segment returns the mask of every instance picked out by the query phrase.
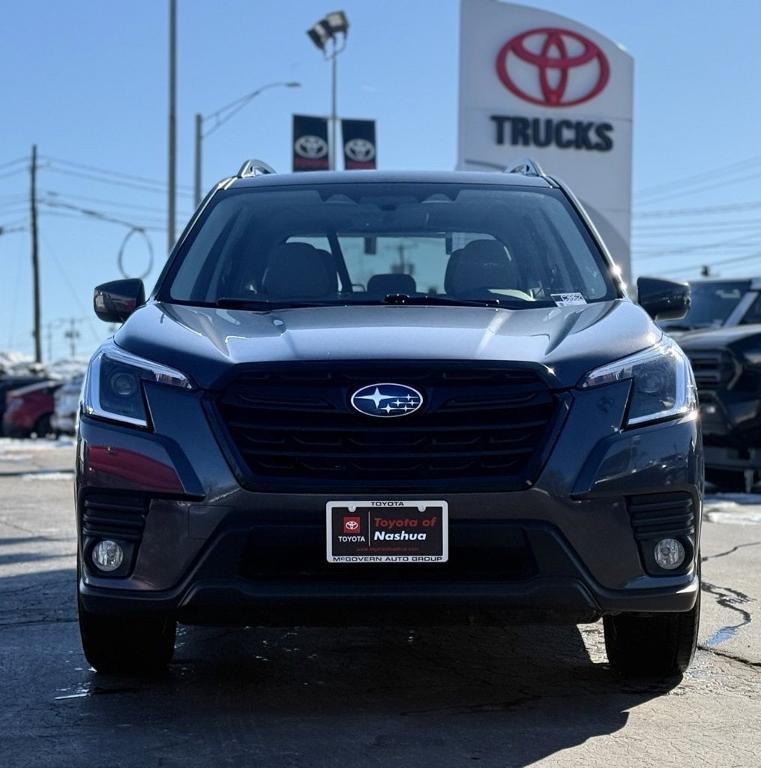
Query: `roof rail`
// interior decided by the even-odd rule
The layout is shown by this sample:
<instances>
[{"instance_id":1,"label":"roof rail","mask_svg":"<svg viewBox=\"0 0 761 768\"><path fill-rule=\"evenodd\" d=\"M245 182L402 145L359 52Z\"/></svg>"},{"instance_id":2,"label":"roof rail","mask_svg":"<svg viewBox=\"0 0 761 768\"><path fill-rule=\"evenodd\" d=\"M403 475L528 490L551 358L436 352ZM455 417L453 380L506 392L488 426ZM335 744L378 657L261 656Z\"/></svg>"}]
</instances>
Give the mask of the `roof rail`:
<instances>
[{"instance_id":1,"label":"roof rail","mask_svg":"<svg viewBox=\"0 0 761 768\"><path fill-rule=\"evenodd\" d=\"M534 160L530 158L524 158L519 161L505 168L504 172L531 176L539 176L544 177L546 174L540 165Z\"/></svg>"},{"instance_id":2,"label":"roof rail","mask_svg":"<svg viewBox=\"0 0 761 768\"><path fill-rule=\"evenodd\" d=\"M243 163L236 175L237 178L245 178L263 175L275 174L276 172L269 164L257 159L249 159Z\"/></svg>"}]
</instances>

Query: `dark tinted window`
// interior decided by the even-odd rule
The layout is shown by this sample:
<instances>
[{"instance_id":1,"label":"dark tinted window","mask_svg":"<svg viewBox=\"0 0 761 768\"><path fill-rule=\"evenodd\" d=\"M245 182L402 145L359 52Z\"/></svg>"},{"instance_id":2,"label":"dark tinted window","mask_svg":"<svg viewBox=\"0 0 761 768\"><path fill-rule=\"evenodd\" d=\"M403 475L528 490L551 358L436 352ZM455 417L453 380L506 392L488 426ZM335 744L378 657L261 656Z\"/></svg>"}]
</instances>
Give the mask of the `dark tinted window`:
<instances>
[{"instance_id":1,"label":"dark tinted window","mask_svg":"<svg viewBox=\"0 0 761 768\"><path fill-rule=\"evenodd\" d=\"M528 306L552 301L557 294L580 293L588 302L616 296L602 257L564 196L557 190L473 186L453 184L363 183L233 190L221 196L184 247L158 294L165 300L204 304L227 300L281 303L369 303L382 301L389 294L430 295L478 301L492 299Z\"/></svg>"},{"instance_id":2,"label":"dark tinted window","mask_svg":"<svg viewBox=\"0 0 761 768\"><path fill-rule=\"evenodd\" d=\"M694 328L719 326L723 324L742 298L750 288L750 280L737 280L739 281L701 282L691 284L691 307L685 318L662 324L664 328L679 326Z\"/></svg>"}]
</instances>

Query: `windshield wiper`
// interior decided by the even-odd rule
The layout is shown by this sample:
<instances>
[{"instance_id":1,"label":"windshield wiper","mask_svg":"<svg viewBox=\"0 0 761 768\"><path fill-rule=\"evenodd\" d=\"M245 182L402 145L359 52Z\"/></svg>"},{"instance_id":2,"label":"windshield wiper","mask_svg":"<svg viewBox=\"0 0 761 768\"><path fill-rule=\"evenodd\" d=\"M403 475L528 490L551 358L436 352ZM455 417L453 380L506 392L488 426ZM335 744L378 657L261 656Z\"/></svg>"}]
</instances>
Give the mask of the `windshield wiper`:
<instances>
[{"instance_id":1,"label":"windshield wiper","mask_svg":"<svg viewBox=\"0 0 761 768\"><path fill-rule=\"evenodd\" d=\"M217 299L214 305L221 308L240 309L252 311L267 311L298 308L350 306L387 304L388 305L428 305L451 306L474 306L516 309L525 309L555 306L554 302L544 301L528 301L510 297L475 299L464 299L443 295L428 295L388 294L382 299L354 299L346 296L343 301L301 301L283 302L227 297Z\"/></svg>"},{"instance_id":2,"label":"windshield wiper","mask_svg":"<svg viewBox=\"0 0 761 768\"><path fill-rule=\"evenodd\" d=\"M669 324L664 325L664 330L669 331L689 331L698 329L700 326L696 325L675 323L673 324L669 323Z\"/></svg>"},{"instance_id":3,"label":"windshield wiper","mask_svg":"<svg viewBox=\"0 0 761 768\"><path fill-rule=\"evenodd\" d=\"M510 297L500 298L465 299L435 294L416 295L400 294L387 294L384 299L384 304L397 305L436 305L504 307L512 309L517 308L533 308L554 306L554 302L538 301L528 301Z\"/></svg>"},{"instance_id":4,"label":"windshield wiper","mask_svg":"<svg viewBox=\"0 0 761 768\"><path fill-rule=\"evenodd\" d=\"M223 308L242 309L253 311L266 311L291 308L323 306L319 303L305 302L277 302L269 301L227 297L223 297L215 300L215 306Z\"/></svg>"}]
</instances>

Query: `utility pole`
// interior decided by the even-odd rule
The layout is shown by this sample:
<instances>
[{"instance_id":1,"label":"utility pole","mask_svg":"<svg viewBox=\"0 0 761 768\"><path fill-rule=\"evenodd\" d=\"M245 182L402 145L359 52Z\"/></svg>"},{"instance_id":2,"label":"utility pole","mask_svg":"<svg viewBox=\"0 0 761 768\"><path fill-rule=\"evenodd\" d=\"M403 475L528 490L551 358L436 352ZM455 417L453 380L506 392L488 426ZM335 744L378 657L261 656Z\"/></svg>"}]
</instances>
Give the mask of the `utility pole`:
<instances>
[{"instance_id":1,"label":"utility pole","mask_svg":"<svg viewBox=\"0 0 761 768\"><path fill-rule=\"evenodd\" d=\"M47 339L47 349L48 360L51 361L53 360L53 324L50 320L46 323Z\"/></svg>"},{"instance_id":2,"label":"utility pole","mask_svg":"<svg viewBox=\"0 0 761 768\"><path fill-rule=\"evenodd\" d=\"M176 52L176 23L177 7L176 0L169 0L169 100L168 173L168 215L167 228L168 244L167 253L171 251L175 242L176 206Z\"/></svg>"},{"instance_id":3,"label":"utility pole","mask_svg":"<svg viewBox=\"0 0 761 768\"><path fill-rule=\"evenodd\" d=\"M76 342L80 335L80 334L76 327L78 321L77 318L69 318L69 330L64 332L64 337L69 340L70 354L70 358L73 359L76 357Z\"/></svg>"},{"instance_id":4,"label":"utility pole","mask_svg":"<svg viewBox=\"0 0 761 768\"><path fill-rule=\"evenodd\" d=\"M36 179L37 169L37 147L35 143L32 147L30 170L30 214L31 250L33 285L34 336L35 354L35 362L42 363L41 336L40 282L39 265L37 211Z\"/></svg>"},{"instance_id":5,"label":"utility pole","mask_svg":"<svg viewBox=\"0 0 761 768\"><path fill-rule=\"evenodd\" d=\"M330 170L335 170L337 166L337 143L336 139L337 131L337 55L338 51L336 38L334 36L333 41L333 54L331 58L332 68L332 86L331 90L332 94L331 103L331 144L329 156L329 166Z\"/></svg>"},{"instance_id":6,"label":"utility pole","mask_svg":"<svg viewBox=\"0 0 761 768\"><path fill-rule=\"evenodd\" d=\"M197 209L201 201L201 189L202 185L201 174L202 152L203 128L203 117L199 112L195 116L195 156L194 179L194 204Z\"/></svg>"}]
</instances>

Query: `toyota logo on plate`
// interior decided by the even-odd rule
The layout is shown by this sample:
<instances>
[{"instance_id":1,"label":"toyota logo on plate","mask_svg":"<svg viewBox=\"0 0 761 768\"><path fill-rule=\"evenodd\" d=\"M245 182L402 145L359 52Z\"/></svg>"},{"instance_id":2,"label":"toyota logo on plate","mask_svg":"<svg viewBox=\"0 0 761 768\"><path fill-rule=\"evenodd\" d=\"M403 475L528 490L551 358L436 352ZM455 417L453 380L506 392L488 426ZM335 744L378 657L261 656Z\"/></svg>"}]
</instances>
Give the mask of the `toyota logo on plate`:
<instances>
[{"instance_id":1,"label":"toyota logo on plate","mask_svg":"<svg viewBox=\"0 0 761 768\"><path fill-rule=\"evenodd\" d=\"M598 45L578 33L566 29L548 28L538 28L519 34L508 41L499 51L496 62L497 73L503 85L515 95L528 102L548 107L563 107L577 105L589 100L601 93L609 81L610 67L607 58Z\"/></svg>"},{"instance_id":2,"label":"toyota logo on plate","mask_svg":"<svg viewBox=\"0 0 761 768\"><path fill-rule=\"evenodd\" d=\"M294 146L295 152L302 157L310 159L319 159L325 157L328 153L328 145L326 141L319 136L311 135L305 135L300 137L295 141Z\"/></svg>"},{"instance_id":3,"label":"toyota logo on plate","mask_svg":"<svg viewBox=\"0 0 761 768\"><path fill-rule=\"evenodd\" d=\"M344 148L347 157L354 161L366 163L372 161L375 156L375 148L372 142L361 138L355 138L347 141Z\"/></svg>"},{"instance_id":4,"label":"toyota logo on plate","mask_svg":"<svg viewBox=\"0 0 761 768\"><path fill-rule=\"evenodd\" d=\"M410 415L420 409L423 400L420 392L408 386L394 383L379 383L366 386L359 389L351 396L351 404L354 409L365 415L386 418L405 416Z\"/></svg>"}]
</instances>

